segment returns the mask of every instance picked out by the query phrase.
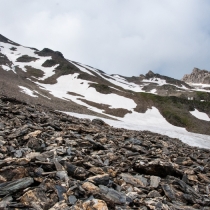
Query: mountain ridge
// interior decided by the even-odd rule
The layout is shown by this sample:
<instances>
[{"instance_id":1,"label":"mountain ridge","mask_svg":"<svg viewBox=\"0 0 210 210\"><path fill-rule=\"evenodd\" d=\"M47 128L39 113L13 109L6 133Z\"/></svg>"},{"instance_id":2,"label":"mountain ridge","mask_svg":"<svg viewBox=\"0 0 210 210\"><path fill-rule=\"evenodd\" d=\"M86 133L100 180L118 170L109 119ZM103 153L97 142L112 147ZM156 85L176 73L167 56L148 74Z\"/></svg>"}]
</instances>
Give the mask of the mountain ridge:
<instances>
[{"instance_id":1,"label":"mountain ridge","mask_svg":"<svg viewBox=\"0 0 210 210\"><path fill-rule=\"evenodd\" d=\"M199 119L190 113L190 111L197 110L210 116L210 90L206 87L201 87L197 88L182 81L154 73L150 71L145 75L141 75L138 77L126 77L119 75L109 75L98 69L73 61L66 59L61 52L56 51L46 48L40 51L35 48L25 47L14 42L0 35L0 72L1 76L0 81L2 95L12 96L18 99L34 104L42 104L51 108L62 111L94 115L100 117L123 121L134 116L142 117L141 114L153 109L152 107L156 108L160 114L159 116L165 118L167 122L175 126L179 126L193 132L210 135L209 127L210 125L208 121Z\"/></svg>"}]
</instances>

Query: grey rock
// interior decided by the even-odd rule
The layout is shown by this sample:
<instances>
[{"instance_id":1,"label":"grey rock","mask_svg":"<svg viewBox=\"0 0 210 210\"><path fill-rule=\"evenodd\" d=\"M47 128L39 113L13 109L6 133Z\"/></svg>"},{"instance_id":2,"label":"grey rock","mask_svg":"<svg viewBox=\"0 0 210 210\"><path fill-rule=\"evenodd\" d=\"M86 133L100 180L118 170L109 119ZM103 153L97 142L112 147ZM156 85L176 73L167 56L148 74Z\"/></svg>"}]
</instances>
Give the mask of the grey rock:
<instances>
[{"instance_id":1,"label":"grey rock","mask_svg":"<svg viewBox=\"0 0 210 210\"><path fill-rule=\"evenodd\" d=\"M188 74L184 75L183 79L182 77L182 81L184 81L190 83L197 83L206 84L210 84L210 72L206 70L201 70L197 68L194 68L191 74Z\"/></svg>"},{"instance_id":2,"label":"grey rock","mask_svg":"<svg viewBox=\"0 0 210 210\"><path fill-rule=\"evenodd\" d=\"M7 182L0 184L0 195L5 195L16 192L17 191L21 189L23 189L29 186L34 182L33 178L29 177L25 177L27 178L24 178L12 181Z\"/></svg>"},{"instance_id":3,"label":"grey rock","mask_svg":"<svg viewBox=\"0 0 210 210\"><path fill-rule=\"evenodd\" d=\"M158 191L154 190L152 191L150 191L148 195L148 197L154 198L157 197L161 197L160 193Z\"/></svg>"},{"instance_id":4,"label":"grey rock","mask_svg":"<svg viewBox=\"0 0 210 210\"><path fill-rule=\"evenodd\" d=\"M157 188L159 185L161 178L157 176L151 176L150 179L150 187L155 188Z\"/></svg>"},{"instance_id":5,"label":"grey rock","mask_svg":"<svg viewBox=\"0 0 210 210\"><path fill-rule=\"evenodd\" d=\"M142 181L140 178L132 176L132 175L124 173L123 173L120 175L124 181L138 187L146 187L146 184L144 180Z\"/></svg>"},{"instance_id":6,"label":"grey rock","mask_svg":"<svg viewBox=\"0 0 210 210\"><path fill-rule=\"evenodd\" d=\"M103 198L109 202L111 203L118 204L125 204L126 202L126 195L124 193L120 192L117 191L111 188L105 187L107 186L99 185L100 191L101 189L102 198Z\"/></svg>"},{"instance_id":7,"label":"grey rock","mask_svg":"<svg viewBox=\"0 0 210 210\"><path fill-rule=\"evenodd\" d=\"M103 175L98 175L87 178L87 179L86 181L94 183L96 185L105 185L105 186L109 184L109 180L110 180L109 174L101 174Z\"/></svg>"},{"instance_id":8,"label":"grey rock","mask_svg":"<svg viewBox=\"0 0 210 210\"><path fill-rule=\"evenodd\" d=\"M77 199L74 195L70 195L68 198L69 203L70 205L74 205L77 201Z\"/></svg>"},{"instance_id":9,"label":"grey rock","mask_svg":"<svg viewBox=\"0 0 210 210\"><path fill-rule=\"evenodd\" d=\"M66 193L66 189L62 186L58 185L55 185L55 187L57 191L57 196L58 194L59 201L65 200L64 194Z\"/></svg>"},{"instance_id":10,"label":"grey rock","mask_svg":"<svg viewBox=\"0 0 210 210\"><path fill-rule=\"evenodd\" d=\"M19 158L23 156L23 152L20 150L16 150L14 154L15 157Z\"/></svg>"},{"instance_id":11,"label":"grey rock","mask_svg":"<svg viewBox=\"0 0 210 210\"><path fill-rule=\"evenodd\" d=\"M161 185L164 192L167 197L172 201L176 200L176 196L174 192L174 191L170 185L166 184L163 184Z\"/></svg>"}]
</instances>

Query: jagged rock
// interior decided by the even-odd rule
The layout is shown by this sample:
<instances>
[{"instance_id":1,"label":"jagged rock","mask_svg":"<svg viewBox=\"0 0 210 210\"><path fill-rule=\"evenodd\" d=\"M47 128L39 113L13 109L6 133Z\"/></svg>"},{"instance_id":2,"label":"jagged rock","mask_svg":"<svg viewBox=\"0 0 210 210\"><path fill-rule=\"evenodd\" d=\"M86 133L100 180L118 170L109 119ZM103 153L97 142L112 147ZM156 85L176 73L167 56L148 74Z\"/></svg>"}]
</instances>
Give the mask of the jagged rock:
<instances>
[{"instance_id":1,"label":"jagged rock","mask_svg":"<svg viewBox=\"0 0 210 210\"><path fill-rule=\"evenodd\" d=\"M146 184L138 178L133 176L132 175L123 173L123 174L120 175L124 181L133 185L137 187L146 187Z\"/></svg>"},{"instance_id":2,"label":"jagged rock","mask_svg":"<svg viewBox=\"0 0 210 210\"><path fill-rule=\"evenodd\" d=\"M0 196L5 195L7 195L15 192L21 189L27 188L29 186L34 182L33 178L29 177L25 177L27 178L24 178L16 180L3 183L0 184Z\"/></svg>"},{"instance_id":3,"label":"jagged rock","mask_svg":"<svg viewBox=\"0 0 210 210\"><path fill-rule=\"evenodd\" d=\"M105 185L105 186L109 184L109 182L110 178L108 174L102 174L104 175L100 175L89 177L86 181L94 183L96 185Z\"/></svg>"},{"instance_id":4,"label":"jagged rock","mask_svg":"<svg viewBox=\"0 0 210 210\"><path fill-rule=\"evenodd\" d=\"M95 199L91 199L93 200L89 200L83 203L83 205L82 205L84 210L92 210L90 209L99 210L108 210L108 208L106 204L103 200Z\"/></svg>"},{"instance_id":5,"label":"jagged rock","mask_svg":"<svg viewBox=\"0 0 210 210\"><path fill-rule=\"evenodd\" d=\"M197 68L194 68L191 74L188 74L184 75L183 79L182 77L182 81L184 81L188 83L197 83L206 84L210 84L210 72L206 70L201 70Z\"/></svg>"},{"instance_id":6,"label":"jagged rock","mask_svg":"<svg viewBox=\"0 0 210 210\"><path fill-rule=\"evenodd\" d=\"M150 187L155 188L157 188L159 185L161 178L157 176L151 176L150 179Z\"/></svg>"},{"instance_id":7,"label":"jagged rock","mask_svg":"<svg viewBox=\"0 0 210 210\"><path fill-rule=\"evenodd\" d=\"M77 202L77 198L73 195L70 195L68 198L69 204L72 205L76 203Z\"/></svg>"},{"instance_id":8,"label":"jagged rock","mask_svg":"<svg viewBox=\"0 0 210 210\"><path fill-rule=\"evenodd\" d=\"M32 206L36 208L37 207L41 209L49 209L49 208L51 205L50 201L45 194L44 191L38 188L37 188L33 190L30 190L23 195L20 200L21 200L21 202L25 205Z\"/></svg>"},{"instance_id":9,"label":"jagged rock","mask_svg":"<svg viewBox=\"0 0 210 210\"><path fill-rule=\"evenodd\" d=\"M182 172L175 168L175 165L169 162L163 162L159 160L155 160L155 161L150 162L147 164L136 163L133 168L135 168L133 169L139 173L145 174L158 176L161 177L166 177L167 175L171 175L177 177L182 177Z\"/></svg>"},{"instance_id":10,"label":"jagged rock","mask_svg":"<svg viewBox=\"0 0 210 210\"><path fill-rule=\"evenodd\" d=\"M92 183L90 182L85 182L82 186L84 189L90 193L95 194L96 192L96 194L100 192L100 189Z\"/></svg>"},{"instance_id":11,"label":"jagged rock","mask_svg":"<svg viewBox=\"0 0 210 210\"><path fill-rule=\"evenodd\" d=\"M112 203L117 204L125 204L126 202L126 198L125 194L122 193L115 190L111 188L105 187L107 186L100 185L99 187L100 189L101 197L105 199L108 202L112 204Z\"/></svg>"},{"instance_id":12,"label":"jagged rock","mask_svg":"<svg viewBox=\"0 0 210 210\"><path fill-rule=\"evenodd\" d=\"M62 210L60 209L65 210L69 210L70 209L68 205L66 205L68 204L64 202L66 201L61 201L57 203L51 208L48 210Z\"/></svg>"},{"instance_id":13,"label":"jagged rock","mask_svg":"<svg viewBox=\"0 0 210 210\"><path fill-rule=\"evenodd\" d=\"M69 176L75 177L81 180L85 180L87 177L89 173L82 167L78 167L72 164L65 162L64 165L65 169L66 167L66 171L67 171Z\"/></svg>"},{"instance_id":14,"label":"jagged rock","mask_svg":"<svg viewBox=\"0 0 210 210\"><path fill-rule=\"evenodd\" d=\"M176 197L174 191L170 185L166 184L163 184L161 185L163 190L164 190L165 195L172 201L176 200Z\"/></svg>"},{"instance_id":15,"label":"jagged rock","mask_svg":"<svg viewBox=\"0 0 210 210\"><path fill-rule=\"evenodd\" d=\"M6 196L8 197L4 197L0 202L0 209L3 209L1 210L6 209L7 205L12 201L13 201L13 200L12 196Z\"/></svg>"},{"instance_id":16,"label":"jagged rock","mask_svg":"<svg viewBox=\"0 0 210 210\"><path fill-rule=\"evenodd\" d=\"M66 189L62 186L58 185L55 185L56 191L57 189L57 193L59 200L60 201L67 200L66 194L64 193L66 193Z\"/></svg>"},{"instance_id":17,"label":"jagged rock","mask_svg":"<svg viewBox=\"0 0 210 210\"><path fill-rule=\"evenodd\" d=\"M154 198L157 197L161 197L160 193L158 191L155 190L151 191L148 195L148 197Z\"/></svg>"}]
</instances>

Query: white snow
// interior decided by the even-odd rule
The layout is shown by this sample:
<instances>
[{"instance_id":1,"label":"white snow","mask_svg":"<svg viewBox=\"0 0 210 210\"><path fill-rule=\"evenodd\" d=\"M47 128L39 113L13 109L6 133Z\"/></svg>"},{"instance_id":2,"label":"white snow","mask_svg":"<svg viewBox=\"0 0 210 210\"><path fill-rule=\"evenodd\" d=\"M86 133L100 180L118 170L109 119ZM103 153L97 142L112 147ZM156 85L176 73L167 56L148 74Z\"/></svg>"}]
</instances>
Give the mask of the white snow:
<instances>
[{"instance_id":1,"label":"white snow","mask_svg":"<svg viewBox=\"0 0 210 210\"><path fill-rule=\"evenodd\" d=\"M206 135L198 134L186 131L186 129L179 127L174 126L167 122L160 113L155 107L152 107L152 109L148 109L145 113L140 113L134 112L130 114L126 114L124 118L118 118L119 121L111 120L103 118L101 118L103 120L110 125L114 127L121 128L123 128L131 130L146 130L164 135L166 135L173 138L177 138L181 140L183 142L189 145L203 148L207 148L210 149L210 136ZM72 116L73 116L81 118L88 118L90 119L99 118L94 116L89 115L85 115L69 112L64 112L66 113Z\"/></svg>"},{"instance_id":2,"label":"white snow","mask_svg":"<svg viewBox=\"0 0 210 210\"><path fill-rule=\"evenodd\" d=\"M20 91L32 97L39 97L35 95L34 96L34 92L27 88L22 86L19 86L19 88L23 89Z\"/></svg>"},{"instance_id":3,"label":"white snow","mask_svg":"<svg viewBox=\"0 0 210 210\"><path fill-rule=\"evenodd\" d=\"M43 57L36 54L35 55L35 50L22 46L15 46L18 49L15 51L10 50L11 47L15 47L14 46L14 45L6 43L1 43L3 46L3 48L1 48L1 52L7 56L9 60L13 63L13 67L12 69L15 73L14 68L14 66L16 66L20 67L23 71L27 71L26 66L30 66L36 69L42 70L44 72L44 76L40 79L43 80L53 75L54 75L54 70L60 65L58 64L52 67L43 67L42 64L47 60L52 59L51 56L49 56ZM16 62L17 58L22 57L20 56L27 55L31 57L37 58L37 60L29 62Z\"/></svg>"},{"instance_id":4,"label":"white snow","mask_svg":"<svg viewBox=\"0 0 210 210\"><path fill-rule=\"evenodd\" d=\"M150 92L150 93L157 94L156 92L157 90L156 89L152 89Z\"/></svg>"},{"instance_id":5,"label":"white snow","mask_svg":"<svg viewBox=\"0 0 210 210\"><path fill-rule=\"evenodd\" d=\"M198 111L196 108L194 111L190 111L191 114L197 118L201 120L210 121L210 119L206 113Z\"/></svg>"},{"instance_id":6,"label":"white snow","mask_svg":"<svg viewBox=\"0 0 210 210\"><path fill-rule=\"evenodd\" d=\"M95 75L93 74L85 68L80 66L81 65L78 65L74 63L69 60L70 63L74 65L82 71L86 73L90 74L90 75L95 77Z\"/></svg>"},{"instance_id":7,"label":"white snow","mask_svg":"<svg viewBox=\"0 0 210 210\"><path fill-rule=\"evenodd\" d=\"M131 82L128 82L125 78L121 77L118 75L111 76L106 74L103 74L106 75L106 77L104 76L103 75L102 73L95 69L90 67L83 64L79 64L86 68L91 70L98 74L99 76L108 81L111 82L111 83L121 87L125 89L130 90L137 92L146 92L141 89L144 87ZM107 78L108 77L110 78Z\"/></svg>"},{"instance_id":8,"label":"white snow","mask_svg":"<svg viewBox=\"0 0 210 210\"><path fill-rule=\"evenodd\" d=\"M196 91L210 92L210 90L204 89L205 88L210 88L210 84L195 83L186 83L189 85L195 88Z\"/></svg>"},{"instance_id":9,"label":"white snow","mask_svg":"<svg viewBox=\"0 0 210 210\"><path fill-rule=\"evenodd\" d=\"M155 78L150 78L149 80L147 79L143 79L142 82L147 82L152 83L150 82L158 84L160 86L167 84L166 81L166 80L154 77Z\"/></svg>"},{"instance_id":10,"label":"white snow","mask_svg":"<svg viewBox=\"0 0 210 210\"><path fill-rule=\"evenodd\" d=\"M6 71L8 71L12 69L10 67L5 65L1 65L2 68Z\"/></svg>"},{"instance_id":11,"label":"white snow","mask_svg":"<svg viewBox=\"0 0 210 210\"><path fill-rule=\"evenodd\" d=\"M122 108L130 110L132 110L136 107L136 103L131 99L111 93L112 94L102 94L96 91L95 88L89 87L89 81L78 79L78 73L74 73L76 74L67 75L59 77L56 84L42 84L36 83L38 84L50 91L53 96L63 99L69 99L77 103L85 106L92 110L96 111L97 112L102 113L103 110L98 109L89 105L88 105L80 100L78 99L82 98L99 104L105 104L110 106L110 108ZM85 97L76 96L68 94L68 92L73 92L80 95L84 96Z\"/></svg>"}]
</instances>

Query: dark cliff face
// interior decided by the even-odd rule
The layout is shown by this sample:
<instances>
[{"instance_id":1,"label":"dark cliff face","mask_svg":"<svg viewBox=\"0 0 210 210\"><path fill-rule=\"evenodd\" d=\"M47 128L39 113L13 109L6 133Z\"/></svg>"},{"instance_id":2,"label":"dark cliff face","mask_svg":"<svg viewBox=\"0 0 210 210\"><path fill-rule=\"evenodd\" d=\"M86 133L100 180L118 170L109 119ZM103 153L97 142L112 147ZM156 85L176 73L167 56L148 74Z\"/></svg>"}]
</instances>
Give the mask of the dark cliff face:
<instances>
[{"instance_id":1,"label":"dark cliff face","mask_svg":"<svg viewBox=\"0 0 210 210\"><path fill-rule=\"evenodd\" d=\"M12 41L0 34L0 42L8 43L14 45L18 46L20 45Z\"/></svg>"},{"instance_id":2,"label":"dark cliff face","mask_svg":"<svg viewBox=\"0 0 210 210\"><path fill-rule=\"evenodd\" d=\"M210 84L210 72L206 70L201 70L197 68L194 68L191 74L188 74L184 75L183 79L182 77L182 81L184 81L188 83L197 83L206 84Z\"/></svg>"}]
</instances>

